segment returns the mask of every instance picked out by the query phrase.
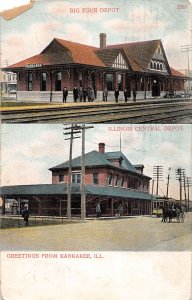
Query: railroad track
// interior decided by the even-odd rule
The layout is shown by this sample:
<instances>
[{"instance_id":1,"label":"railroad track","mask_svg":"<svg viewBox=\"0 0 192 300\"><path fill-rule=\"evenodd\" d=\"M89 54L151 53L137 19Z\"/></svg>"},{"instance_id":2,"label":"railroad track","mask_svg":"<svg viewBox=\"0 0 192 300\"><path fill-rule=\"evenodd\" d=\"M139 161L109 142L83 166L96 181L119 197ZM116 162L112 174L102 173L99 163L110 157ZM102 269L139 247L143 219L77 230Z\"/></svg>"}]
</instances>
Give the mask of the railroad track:
<instances>
[{"instance_id":1,"label":"railroad track","mask_svg":"<svg viewBox=\"0 0 192 300\"><path fill-rule=\"evenodd\" d=\"M191 99L186 99L181 101L175 100L151 101L134 104L130 103L126 104L124 103L114 104L96 104L93 106L82 106L78 105L73 107L56 107L39 109L33 108L35 109L25 110L21 109L13 112L11 111L2 112L2 123L62 123L70 123L74 122L95 123L120 122L125 123L146 123L159 122L162 120L172 120L185 117L190 117L192 113Z\"/></svg>"}]
</instances>

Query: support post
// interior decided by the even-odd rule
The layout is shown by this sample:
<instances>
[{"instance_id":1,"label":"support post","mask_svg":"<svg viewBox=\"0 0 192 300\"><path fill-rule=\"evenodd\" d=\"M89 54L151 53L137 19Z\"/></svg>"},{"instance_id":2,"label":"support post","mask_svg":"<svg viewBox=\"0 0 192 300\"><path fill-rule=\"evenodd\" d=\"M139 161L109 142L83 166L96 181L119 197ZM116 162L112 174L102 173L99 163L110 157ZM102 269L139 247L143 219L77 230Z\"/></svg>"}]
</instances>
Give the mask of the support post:
<instances>
[{"instance_id":1,"label":"support post","mask_svg":"<svg viewBox=\"0 0 192 300\"><path fill-rule=\"evenodd\" d=\"M82 221L85 220L86 216L86 204L85 187L85 157L84 159L85 153L85 124L83 124L82 127L82 147L81 164L81 219Z\"/></svg>"}]
</instances>

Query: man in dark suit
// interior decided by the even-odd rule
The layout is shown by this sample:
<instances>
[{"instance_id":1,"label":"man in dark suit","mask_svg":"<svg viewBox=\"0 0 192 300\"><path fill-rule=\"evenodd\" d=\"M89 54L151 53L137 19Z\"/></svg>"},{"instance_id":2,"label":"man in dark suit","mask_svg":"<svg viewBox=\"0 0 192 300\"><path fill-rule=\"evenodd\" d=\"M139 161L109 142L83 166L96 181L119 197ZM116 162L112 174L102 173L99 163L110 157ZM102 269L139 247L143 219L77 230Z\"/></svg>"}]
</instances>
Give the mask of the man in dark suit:
<instances>
[{"instance_id":1,"label":"man in dark suit","mask_svg":"<svg viewBox=\"0 0 192 300\"><path fill-rule=\"evenodd\" d=\"M22 211L22 216L24 219L25 225L28 226L29 212L27 205L26 207L25 205L23 212Z\"/></svg>"},{"instance_id":2,"label":"man in dark suit","mask_svg":"<svg viewBox=\"0 0 192 300\"><path fill-rule=\"evenodd\" d=\"M65 86L63 89L63 104L65 102L66 103L67 98L68 94L68 90Z\"/></svg>"},{"instance_id":3,"label":"man in dark suit","mask_svg":"<svg viewBox=\"0 0 192 300\"><path fill-rule=\"evenodd\" d=\"M73 94L74 102L77 102L78 96L79 95L77 87L75 86L73 90Z\"/></svg>"},{"instance_id":4,"label":"man in dark suit","mask_svg":"<svg viewBox=\"0 0 192 300\"><path fill-rule=\"evenodd\" d=\"M115 90L114 97L115 95L115 102L118 103L119 91L117 87Z\"/></svg>"}]
</instances>

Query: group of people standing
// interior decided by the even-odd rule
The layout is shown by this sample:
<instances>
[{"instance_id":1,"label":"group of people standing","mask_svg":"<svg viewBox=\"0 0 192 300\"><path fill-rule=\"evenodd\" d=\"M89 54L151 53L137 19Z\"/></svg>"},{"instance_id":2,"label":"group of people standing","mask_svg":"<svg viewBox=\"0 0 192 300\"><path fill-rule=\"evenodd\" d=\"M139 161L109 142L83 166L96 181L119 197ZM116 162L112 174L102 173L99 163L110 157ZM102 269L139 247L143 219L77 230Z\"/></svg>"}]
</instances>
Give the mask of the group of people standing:
<instances>
[{"instance_id":1,"label":"group of people standing","mask_svg":"<svg viewBox=\"0 0 192 300\"><path fill-rule=\"evenodd\" d=\"M78 89L76 85L73 90L73 98L74 102L77 102L78 99L80 99L80 102L86 102L87 98L89 103L95 100L96 98L96 91L92 89L94 88L88 87L87 89L82 87L81 87ZM67 103L68 91L67 87L64 87L63 90L63 103Z\"/></svg>"},{"instance_id":2,"label":"group of people standing","mask_svg":"<svg viewBox=\"0 0 192 300\"><path fill-rule=\"evenodd\" d=\"M88 102L91 102L95 100L97 96L96 90L90 87L86 88L81 87L79 88L78 89L76 85L73 90L73 99L75 103L79 98L80 102L86 102L88 99ZM63 90L63 103L67 103L68 91L67 87L64 87ZM106 102L107 102L109 93L106 87L103 91L103 101ZM127 102L129 97L130 97L130 90L129 92L126 88L124 91L124 98L125 102ZM115 102L118 103L119 95L119 90L117 87L114 92ZM135 88L132 93L133 95L133 101L136 102L136 97L137 93Z\"/></svg>"},{"instance_id":3,"label":"group of people standing","mask_svg":"<svg viewBox=\"0 0 192 300\"><path fill-rule=\"evenodd\" d=\"M131 95L130 91L127 90L129 89L125 89L124 92L124 98L125 102L127 102L129 97L130 97L130 93ZM106 102L107 102L108 92L109 91L105 88L103 92L103 101ZM118 103L119 94L119 90L120 89L116 88L114 94L116 104L117 103ZM133 91L133 100L135 103L136 99L136 97L137 93L135 88Z\"/></svg>"}]
</instances>

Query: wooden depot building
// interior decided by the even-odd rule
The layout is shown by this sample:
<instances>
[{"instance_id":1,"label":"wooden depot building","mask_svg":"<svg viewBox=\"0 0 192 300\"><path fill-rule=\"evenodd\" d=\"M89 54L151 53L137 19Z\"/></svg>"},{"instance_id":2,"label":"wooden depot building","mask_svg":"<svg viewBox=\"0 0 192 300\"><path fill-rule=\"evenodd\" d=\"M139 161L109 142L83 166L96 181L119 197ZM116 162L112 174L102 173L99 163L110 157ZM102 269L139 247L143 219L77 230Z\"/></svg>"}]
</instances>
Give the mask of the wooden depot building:
<instances>
[{"instance_id":1,"label":"wooden depot building","mask_svg":"<svg viewBox=\"0 0 192 300\"><path fill-rule=\"evenodd\" d=\"M117 87L120 91L120 97L123 97L123 90L127 89L130 97L133 89L136 89L138 98L142 99L154 97L162 97L168 92L184 91L184 85L185 81L190 80L186 76L170 67L161 40L154 40L139 42L110 45L107 45L105 33L100 33L100 47L95 47L65 40L54 38L46 48L39 54L2 69L7 72L13 72L17 74L18 83L17 100L28 100L62 102L62 91L65 86L69 91L68 101L72 100L72 93L74 86L86 88L91 87L94 89L97 99L102 100L102 92L106 87L109 92L109 98L114 99L114 91Z\"/></svg>"}]
</instances>

